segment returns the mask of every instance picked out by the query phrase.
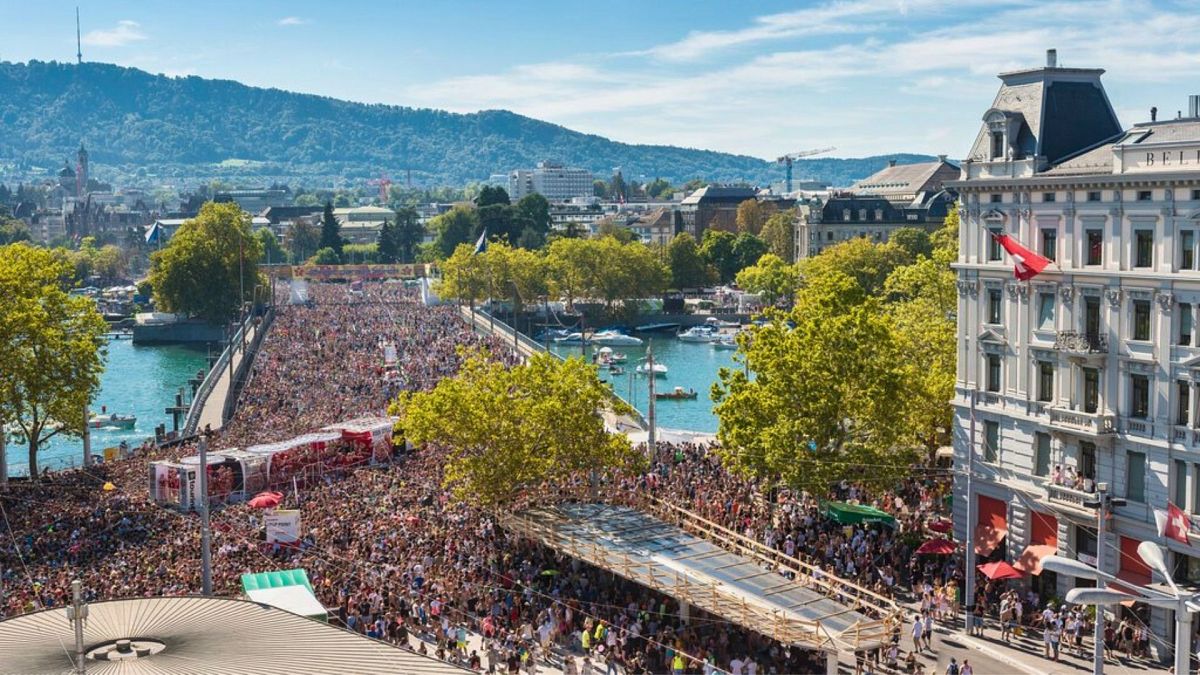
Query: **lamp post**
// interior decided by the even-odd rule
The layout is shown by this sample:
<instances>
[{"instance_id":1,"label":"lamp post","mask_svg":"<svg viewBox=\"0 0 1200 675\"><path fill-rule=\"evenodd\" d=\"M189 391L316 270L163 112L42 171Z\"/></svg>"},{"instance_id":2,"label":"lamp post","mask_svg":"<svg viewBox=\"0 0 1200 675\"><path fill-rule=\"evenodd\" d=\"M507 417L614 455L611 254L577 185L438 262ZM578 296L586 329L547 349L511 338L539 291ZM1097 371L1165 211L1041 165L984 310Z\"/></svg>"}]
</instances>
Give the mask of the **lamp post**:
<instances>
[{"instance_id":1,"label":"lamp post","mask_svg":"<svg viewBox=\"0 0 1200 675\"><path fill-rule=\"evenodd\" d=\"M1170 609L1176 611L1176 638L1174 660L1174 672L1178 675L1188 675L1190 671L1190 655L1191 611L1200 610L1197 601L1200 595L1182 593L1175 584L1166 565L1161 548L1153 542L1143 541L1138 547L1137 551L1140 558L1164 578L1173 592L1169 594L1152 588L1121 582L1137 594L1132 595L1105 588L1073 588L1066 594L1065 601L1072 604L1095 605L1098 618L1103 613L1101 607L1131 600L1152 606ZM1059 574L1093 580L1097 582L1112 581L1117 578L1078 560L1052 555L1042 559L1042 568ZM1102 669L1103 639L1095 647L1101 659L1098 667Z\"/></svg>"}]
</instances>

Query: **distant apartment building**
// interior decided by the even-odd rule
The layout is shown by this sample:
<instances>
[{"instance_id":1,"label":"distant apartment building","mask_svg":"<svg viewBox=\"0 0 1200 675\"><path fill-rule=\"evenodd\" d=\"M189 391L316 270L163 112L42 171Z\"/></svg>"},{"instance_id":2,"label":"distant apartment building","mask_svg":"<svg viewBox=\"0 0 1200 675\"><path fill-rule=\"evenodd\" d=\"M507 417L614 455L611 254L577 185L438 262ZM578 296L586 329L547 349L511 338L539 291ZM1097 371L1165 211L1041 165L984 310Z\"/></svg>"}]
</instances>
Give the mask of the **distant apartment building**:
<instances>
[{"instance_id":1,"label":"distant apartment building","mask_svg":"<svg viewBox=\"0 0 1200 675\"><path fill-rule=\"evenodd\" d=\"M351 208L338 208L333 210L334 217L339 223L341 236L349 243L360 243L367 244L377 242L380 230L385 221L395 222L396 212L390 209L376 206L363 206Z\"/></svg>"},{"instance_id":2,"label":"distant apartment building","mask_svg":"<svg viewBox=\"0 0 1200 675\"><path fill-rule=\"evenodd\" d=\"M1166 582L1135 553L1140 541L1153 541L1165 546L1175 583L1193 589L1200 581L1200 404L1200 97L1193 97L1189 117L1141 123L1125 129L1120 124L1101 83L1102 69L1060 68L1049 53L1046 67L1000 74L1001 85L962 167L961 180L949 184L960 192L960 250L957 264L958 354L953 428L955 539L974 543L980 562L1007 558L1031 572L1031 585L1048 598L1089 582L1037 571L1036 559L1050 552L1098 565L1124 583L1140 585ZM1151 649L1161 655L1174 649L1176 621L1188 628L1190 614L1132 604L1110 606L1109 612L1152 628ZM991 235L1006 233L1053 262L1029 282L1014 279L1013 262ZM1153 514L1171 501L1191 520L1187 544L1161 536ZM1114 509L1100 538L1093 503L1099 483L1127 503Z\"/></svg>"},{"instance_id":3,"label":"distant apartment building","mask_svg":"<svg viewBox=\"0 0 1200 675\"><path fill-rule=\"evenodd\" d=\"M670 208L660 207L643 211L625 211L608 215L594 222L589 228L592 235L596 234L602 225L609 223L628 230L642 243L650 245L667 245L673 239L681 222L677 212Z\"/></svg>"},{"instance_id":4,"label":"distant apartment building","mask_svg":"<svg viewBox=\"0 0 1200 675\"><path fill-rule=\"evenodd\" d=\"M945 188L944 183L958 178L960 170L943 156L933 162L898 165L893 160L887 167L867 178L856 183L848 190L831 192L827 197L811 199L799 207L795 224L795 254L797 260L817 255L824 249L850 239L861 237L877 242L886 242L893 231L905 227L915 227L931 231L939 229L957 197L953 191Z\"/></svg>"},{"instance_id":5,"label":"distant apartment building","mask_svg":"<svg viewBox=\"0 0 1200 675\"><path fill-rule=\"evenodd\" d=\"M245 211L249 213L259 213L270 207L284 206L291 203L291 195L287 190L279 189L236 189L216 192L213 197L213 202L235 202Z\"/></svg>"},{"instance_id":6,"label":"distant apartment building","mask_svg":"<svg viewBox=\"0 0 1200 675\"><path fill-rule=\"evenodd\" d=\"M737 208L743 201L756 198L757 191L750 187L711 185L697 189L682 200L679 205L681 221L681 231L690 234L698 241L702 240L704 232L708 229L713 228L732 232L736 232Z\"/></svg>"},{"instance_id":7,"label":"distant apartment building","mask_svg":"<svg viewBox=\"0 0 1200 675\"><path fill-rule=\"evenodd\" d=\"M532 170L518 170L510 172L508 180L508 191L510 198L514 202L529 194L536 193L541 195L551 202L563 202L575 199L593 197L593 174L586 169L569 167L554 162L542 161Z\"/></svg>"}]
</instances>

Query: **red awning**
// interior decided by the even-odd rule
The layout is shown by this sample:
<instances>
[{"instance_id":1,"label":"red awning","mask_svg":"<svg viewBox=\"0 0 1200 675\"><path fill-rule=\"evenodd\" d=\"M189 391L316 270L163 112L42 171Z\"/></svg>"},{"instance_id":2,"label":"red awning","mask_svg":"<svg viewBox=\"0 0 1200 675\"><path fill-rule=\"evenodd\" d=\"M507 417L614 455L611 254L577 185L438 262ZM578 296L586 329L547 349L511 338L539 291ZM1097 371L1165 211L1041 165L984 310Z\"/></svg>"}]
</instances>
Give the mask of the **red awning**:
<instances>
[{"instance_id":1,"label":"red awning","mask_svg":"<svg viewBox=\"0 0 1200 675\"><path fill-rule=\"evenodd\" d=\"M1045 545L1031 544L1024 550L1019 558L1014 564L1015 568L1033 575L1039 575L1042 570L1042 559L1047 556L1056 554L1057 550L1057 546L1049 546Z\"/></svg>"},{"instance_id":2,"label":"red awning","mask_svg":"<svg viewBox=\"0 0 1200 675\"><path fill-rule=\"evenodd\" d=\"M1008 563L1003 560L979 565L978 564L977 569L990 579L997 580L1022 578L1023 574L1018 570Z\"/></svg>"},{"instance_id":3,"label":"red awning","mask_svg":"<svg viewBox=\"0 0 1200 675\"><path fill-rule=\"evenodd\" d=\"M921 554L947 555L955 553L956 548L954 543L946 539L940 538L936 538L925 541L915 552Z\"/></svg>"},{"instance_id":4,"label":"red awning","mask_svg":"<svg viewBox=\"0 0 1200 675\"><path fill-rule=\"evenodd\" d=\"M1137 550L1140 540L1122 536L1120 540L1120 560L1118 578L1139 585L1148 585L1151 581L1151 569L1142 559Z\"/></svg>"},{"instance_id":5,"label":"red awning","mask_svg":"<svg viewBox=\"0 0 1200 675\"><path fill-rule=\"evenodd\" d=\"M1001 500L979 494L978 499L979 510L974 540L975 551L977 555L986 556L990 554L1007 535L1007 504Z\"/></svg>"},{"instance_id":6,"label":"red awning","mask_svg":"<svg viewBox=\"0 0 1200 675\"><path fill-rule=\"evenodd\" d=\"M1045 514L1035 511L1030 511L1031 529L1030 544L1057 547L1058 539L1058 524L1055 516Z\"/></svg>"}]
</instances>

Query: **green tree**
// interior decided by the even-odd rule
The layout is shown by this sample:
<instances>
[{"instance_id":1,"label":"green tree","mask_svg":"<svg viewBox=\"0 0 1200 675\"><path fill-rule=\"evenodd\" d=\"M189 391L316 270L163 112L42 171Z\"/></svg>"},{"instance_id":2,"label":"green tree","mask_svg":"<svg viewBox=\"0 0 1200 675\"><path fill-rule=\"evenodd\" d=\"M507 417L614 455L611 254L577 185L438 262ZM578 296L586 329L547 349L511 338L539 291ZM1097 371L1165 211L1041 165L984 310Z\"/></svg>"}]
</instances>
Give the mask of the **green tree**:
<instances>
[{"instance_id":1,"label":"green tree","mask_svg":"<svg viewBox=\"0 0 1200 675\"><path fill-rule=\"evenodd\" d=\"M340 234L340 225L333 213L333 204L327 200L322 218L319 248L331 248L340 258L344 241Z\"/></svg>"},{"instance_id":2,"label":"green tree","mask_svg":"<svg viewBox=\"0 0 1200 675\"><path fill-rule=\"evenodd\" d=\"M45 249L19 243L0 247L0 329L0 412L0 420L18 425L27 443L30 477L38 480L38 450L56 434L80 435L86 423L82 412L99 385L99 376L103 369L101 346L106 325L91 299L70 296L61 280L73 273L66 261Z\"/></svg>"},{"instance_id":3,"label":"green tree","mask_svg":"<svg viewBox=\"0 0 1200 675\"><path fill-rule=\"evenodd\" d=\"M754 235L744 231L734 239L732 246L732 253L738 271L755 264L769 250L766 242Z\"/></svg>"},{"instance_id":4,"label":"green tree","mask_svg":"<svg viewBox=\"0 0 1200 675\"><path fill-rule=\"evenodd\" d=\"M797 268L771 252L762 256L756 264L745 268L738 272L736 279L738 287L752 293L760 293L765 304L774 305L781 301L789 305L799 285L799 276Z\"/></svg>"},{"instance_id":5,"label":"green tree","mask_svg":"<svg viewBox=\"0 0 1200 675\"><path fill-rule=\"evenodd\" d=\"M527 227L522 230L520 237L518 238L517 245L521 248L529 250L537 250L542 248L546 242L546 238L543 234L531 227Z\"/></svg>"},{"instance_id":6,"label":"green tree","mask_svg":"<svg viewBox=\"0 0 1200 675\"><path fill-rule=\"evenodd\" d=\"M456 206L449 211L433 218L430 222L431 230L436 233L435 243L443 258L449 257L460 244L473 243L478 224L478 218L475 210L465 206Z\"/></svg>"},{"instance_id":7,"label":"green tree","mask_svg":"<svg viewBox=\"0 0 1200 675\"><path fill-rule=\"evenodd\" d=\"M289 224L287 231L287 240L290 257L292 262L298 264L305 261L314 255L320 244L320 232L312 223L305 219L298 219Z\"/></svg>"},{"instance_id":8,"label":"green tree","mask_svg":"<svg viewBox=\"0 0 1200 675\"><path fill-rule=\"evenodd\" d=\"M341 259L344 264L375 264L380 262L379 255L378 244L374 243L366 244L353 244L347 243L343 248Z\"/></svg>"},{"instance_id":9,"label":"green tree","mask_svg":"<svg viewBox=\"0 0 1200 675\"><path fill-rule=\"evenodd\" d=\"M844 478L884 485L904 473L915 452L901 444L908 436L904 430L905 367L889 321L876 299L867 296L853 278L837 271L807 281L790 313L773 312L767 325L749 328L749 338L735 358L755 369L752 379L741 369L723 368L712 392L719 423L720 450L726 462L739 473L766 478L778 476L788 485L821 494L833 483Z\"/></svg>"},{"instance_id":10,"label":"green tree","mask_svg":"<svg viewBox=\"0 0 1200 675\"><path fill-rule=\"evenodd\" d=\"M915 262L919 257L932 255L933 248L929 233L922 229L913 227L902 227L892 232L889 236L889 242L902 250L906 253L908 260Z\"/></svg>"},{"instance_id":11,"label":"green tree","mask_svg":"<svg viewBox=\"0 0 1200 675\"><path fill-rule=\"evenodd\" d=\"M638 469L644 463L625 437L607 432L600 411L606 409L629 412L598 379L596 369L578 357L562 361L549 354L536 354L526 363L509 368L481 353L469 356L456 376L441 379L433 390L401 397L392 407L406 438L415 443L435 443L449 450L443 481L457 500L489 507L504 506L524 491L535 490L546 482L563 482L583 472Z\"/></svg>"},{"instance_id":12,"label":"green tree","mask_svg":"<svg viewBox=\"0 0 1200 675\"><path fill-rule=\"evenodd\" d=\"M573 308L575 299L585 297L596 286L602 261L599 256L599 251L593 240L578 238L559 238L551 242L547 250L547 266L552 288L558 295L566 297L568 307Z\"/></svg>"},{"instance_id":13,"label":"green tree","mask_svg":"<svg viewBox=\"0 0 1200 675\"><path fill-rule=\"evenodd\" d=\"M254 232L254 236L258 239L260 247L263 253L263 258L265 262L272 264L280 264L286 262L286 255L273 231L269 228L263 228Z\"/></svg>"},{"instance_id":14,"label":"green tree","mask_svg":"<svg viewBox=\"0 0 1200 675\"><path fill-rule=\"evenodd\" d=\"M514 219L514 208L508 204L492 203L476 209L478 225L474 235L479 236L482 232L486 232L489 240L494 238L499 239L511 245L515 245L520 232Z\"/></svg>"},{"instance_id":15,"label":"green tree","mask_svg":"<svg viewBox=\"0 0 1200 675\"><path fill-rule=\"evenodd\" d=\"M31 235L29 229L22 220L0 216L0 246L21 241L27 241L31 240Z\"/></svg>"},{"instance_id":16,"label":"green tree","mask_svg":"<svg viewBox=\"0 0 1200 675\"><path fill-rule=\"evenodd\" d=\"M667 258L672 286L678 289L702 287L711 283L715 280L717 275L715 269L709 265L701 254L694 238L689 233L680 233L674 237L667 247Z\"/></svg>"},{"instance_id":17,"label":"green tree","mask_svg":"<svg viewBox=\"0 0 1200 675\"><path fill-rule=\"evenodd\" d=\"M875 296L880 294L889 275L898 267L908 262L907 253L898 246L871 242L865 238L853 238L824 250L820 255L804 259L800 264L801 277L806 281L810 278L827 275L836 270L849 275L860 285L866 295Z\"/></svg>"},{"instance_id":18,"label":"green tree","mask_svg":"<svg viewBox=\"0 0 1200 675\"><path fill-rule=\"evenodd\" d=\"M522 227L522 231L526 228L531 228L536 232L544 237L549 233L551 227L550 206L545 197L536 193L531 193L518 201L514 208L515 213L514 217Z\"/></svg>"},{"instance_id":19,"label":"green tree","mask_svg":"<svg viewBox=\"0 0 1200 675\"><path fill-rule=\"evenodd\" d=\"M510 197L507 192L503 187L495 186L483 186L480 190L474 202L478 208L494 205L500 205L507 206L511 205Z\"/></svg>"},{"instance_id":20,"label":"green tree","mask_svg":"<svg viewBox=\"0 0 1200 675\"><path fill-rule=\"evenodd\" d=\"M439 265L442 277L436 286L435 291L440 298L465 303L473 307L476 302L486 297L490 288L489 267L484 259L487 254L475 254L473 247L467 244L460 244L451 255Z\"/></svg>"},{"instance_id":21,"label":"green tree","mask_svg":"<svg viewBox=\"0 0 1200 675\"><path fill-rule=\"evenodd\" d=\"M419 215L413 207L401 207L397 212L395 227L396 252L394 262L407 263L415 263L416 249L423 242L425 235L425 229L419 220Z\"/></svg>"},{"instance_id":22,"label":"green tree","mask_svg":"<svg viewBox=\"0 0 1200 675\"><path fill-rule=\"evenodd\" d=\"M613 219L603 219L597 227L597 238L611 238L623 243L632 242L635 236L632 230L617 224Z\"/></svg>"},{"instance_id":23,"label":"green tree","mask_svg":"<svg viewBox=\"0 0 1200 675\"><path fill-rule=\"evenodd\" d=\"M399 248L396 227L389 221L385 220L381 227L378 238L377 249L377 257L379 262L386 264L392 264L396 262L399 256Z\"/></svg>"},{"instance_id":24,"label":"green tree","mask_svg":"<svg viewBox=\"0 0 1200 675\"><path fill-rule=\"evenodd\" d=\"M616 171L611 179L608 190L609 198L621 201L628 201L628 196L627 194L628 188L620 171Z\"/></svg>"},{"instance_id":25,"label":"green tree","mask_svg":"<svg viewBox=\"0 0 1200 675\"><path fill-rule=\"evenodd\" d=\"M774 254L786 262L791 263L795 261L794 226L796 215L794 210L787 210L772 214L763 225L760 236L767 243L769 252Z\"/></svg>"},{"instance_id":26,"label":"green tree","mask_svg":"<svg viewBox=\"0 0 1200 675\"><path fill-rule=\"evenodd\" d=\"M704 257L718 272L719 280L723 283L732 282L737 272L741 268L733 249L735 237L732 233L726 231L714 229L707 229L704 233L701 244L701 252Z\"/></svg>"},{"instance_id":27,"label":"green tree","mask_svg":"<svg viewBox=\"0 0 1200 675\"><path fill-rule=\"evenodd\" d=\"M648 196L655 199L663 199L671 196L674 189L669 182L657 177L645 186L645 190Z\"/></svg>"},{"instance_id":28,"label":"green tree","mask_svg":"<svg viewBox=\"0 0 1200 675\"><path fill-rule=\"evenodd\" d=\"M942 252L948 255L947 259L952 262L957 259L959 247L959 214L957 204L953 204L945 219L942 227L931 235L930 240L935 252Z\"/></svg>"},{"instance_id":29,"label":"green tree","mask_svg":"<svg viewBox=\"0 0 1200 675\"><path fill-rule=\"evenodd\" d=\"M337 252L327 247L318 249L310 260L311 263L318 265L336 265L340 264L341 260Z\"/></svg>"},{"instance_id":30,"label":"green tree","mask_svg":"<svg viewBox=\"0 0 1200 675\"><path fill-rule=\"evenodd\" d=\"M608 182L599 179L593 180L593 192L594 196L603 199L608 197Z\"/></svg>"},{"instance_id":31,"label":"green tree","mask_svg":"<svg viewBox=\"0 0 1200 675\"><path fill-rule=\"evenodd\" d=\"M756 199L752 198L743 201L738 205L736 217L737 229L739 233L747 233L758 236L773 207L761 202Z\"/></svg>"},{"instance_id":32,"label":"green tree","mask_svg":"<svg viewBox=\"0 0 1200 675\"><path fill-rule=\"evenodd\" d=\"M204 204L197 216L183 223L165 248L152 254L150 278L154 289L157 306L167 311L197 316L215 323L222 323L234 317L242 303L251 299L254 287L259 279L258 266L262 253L259 240L250 232L250 217L242 212L236 203L209 203Z\"/></svg>"}]
</instances>

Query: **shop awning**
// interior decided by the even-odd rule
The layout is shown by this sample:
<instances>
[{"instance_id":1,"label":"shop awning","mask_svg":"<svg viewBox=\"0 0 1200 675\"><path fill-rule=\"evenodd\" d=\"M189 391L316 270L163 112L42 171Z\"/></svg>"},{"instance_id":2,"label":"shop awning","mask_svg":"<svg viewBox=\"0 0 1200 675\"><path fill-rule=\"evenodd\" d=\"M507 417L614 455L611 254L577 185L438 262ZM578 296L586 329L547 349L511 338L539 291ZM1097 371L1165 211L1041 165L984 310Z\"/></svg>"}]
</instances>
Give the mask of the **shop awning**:
<instances>
[{"instance_id":1,"label":"shop awning","mask_svg":"<svg viewBox=\"0 0 1200 675\"><path fill-rule=\"evenodd\" d=\"M1013 565L1018 569L1033 575L1039 575L1042 569L1041 562L1043 557L1057 553L1058 537L1058 525L1056 517L1035 511L1030 511L1031 532L1030 543Z\"/></svg>"},{"instance_id":2,"label":"shop awning","mask_svg":"<svg viewBox=\"0 0 1200 675\"><path fill-rule=\"evenodd\" d=\"M974 540L975 551L978 556L989 556L1007 535L1007 506L1004 501L979 494L978 499L979 510Z\"/></svg>"},{"instance_id":3,"label":"shop awning","mask_svg":"<svg viewBox=\"0 0 1200 675\"><path fill-rule=\"evenodd\" d=\"M892 515L875 508L859 504L852 504L845 502L825 502L825 515L838 523L845 525L865 523L884 523L890 525L895 525L895 519Z\"/></svg>"},{"instance_id":4,"label":"shop awning","mask_svg":"<svg viewBox=\"0 0 1200 675\"><path fill-rule=\"evenodd\" d=\"M1047 556L1057 554L1057 546L1051 546L1031 544L1027 546L1013 566L1017 569L1033 575L1039 575L1042 570L1042 560Z\"/></svg>"}]
</instances>

